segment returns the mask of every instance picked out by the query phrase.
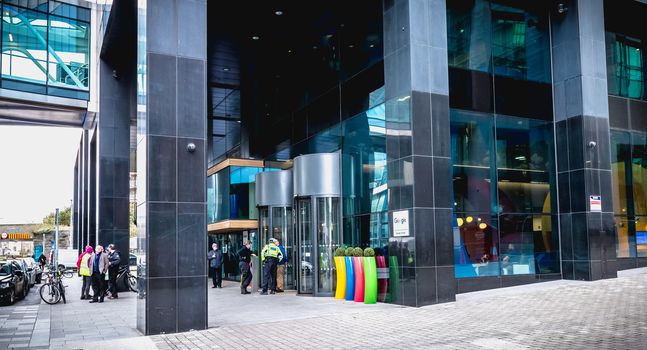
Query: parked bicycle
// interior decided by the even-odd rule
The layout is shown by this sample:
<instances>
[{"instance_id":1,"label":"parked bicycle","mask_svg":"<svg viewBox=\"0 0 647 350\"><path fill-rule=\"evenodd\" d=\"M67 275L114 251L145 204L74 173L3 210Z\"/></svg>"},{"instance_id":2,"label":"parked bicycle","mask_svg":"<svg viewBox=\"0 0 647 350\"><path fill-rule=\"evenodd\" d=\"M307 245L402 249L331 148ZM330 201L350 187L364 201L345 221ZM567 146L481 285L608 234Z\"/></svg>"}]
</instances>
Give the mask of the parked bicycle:
<instances>
[{"instance_id":1,"label":"parked bicycle","mask_svg":"<svg viewBox=\"0 0 647 350\"><path fill-rule=\"evenodd\" d=\"M118 282L123 280L124 285L131 291L136 293L137 291L137 277L131 274L130 269L128 265L122 265L119 270L116 281Z\"/></svg>"},{"instance_id":2,"label":"parked bicycle","mask_svg":"<svg viewBox=\"0 0 647 350\"><path fill-rule=\"evenodd\" d=\"M65 292L65 287L62 282L63 270L60 269L54 270L52 266L45 272L45 283L40 287L39 292L41 299L46 303L52 305L57 303L63 300L63 303L66 303Z\"/></svg>"}]
</instances>

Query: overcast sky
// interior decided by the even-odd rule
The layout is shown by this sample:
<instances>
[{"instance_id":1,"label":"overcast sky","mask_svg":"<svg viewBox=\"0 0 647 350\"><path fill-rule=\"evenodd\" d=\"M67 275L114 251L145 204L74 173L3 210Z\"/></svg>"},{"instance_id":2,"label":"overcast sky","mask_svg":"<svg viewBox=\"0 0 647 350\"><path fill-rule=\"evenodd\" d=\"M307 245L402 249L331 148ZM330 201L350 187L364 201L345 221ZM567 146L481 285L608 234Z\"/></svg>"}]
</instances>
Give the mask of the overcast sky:
<instances>
[{"instance_id":1,"label":"overcast sky","mask_svg":"<svg viewBox=\"0 0 647 350\"><path fill-rule=\"evenodd\" d=\"M62 208L69 206L73 195L73 172L76 155L81 135L81 129L73 128L23 126L4 126L0 127L0 224L29 223L40 223L45 216L57 207Z\"/></svg>"}]
</instances>

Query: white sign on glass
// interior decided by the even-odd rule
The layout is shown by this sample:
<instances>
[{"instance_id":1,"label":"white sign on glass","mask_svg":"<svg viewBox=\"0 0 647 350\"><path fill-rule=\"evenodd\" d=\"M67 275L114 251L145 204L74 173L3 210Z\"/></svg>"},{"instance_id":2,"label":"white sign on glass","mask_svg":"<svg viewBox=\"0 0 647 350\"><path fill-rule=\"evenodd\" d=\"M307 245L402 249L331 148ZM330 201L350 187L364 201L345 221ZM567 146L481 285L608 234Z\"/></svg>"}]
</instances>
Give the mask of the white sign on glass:
<instances>
[{"instance_id":1,"label":"white sign on glass","mask_svg":"<svg viewBox=\"0 0 647 350\"><path fill-rule=\"evenodd\" d=\"M589 195L590 207L590 211L593 212L600 212L602 211L601 204L602 206L601 196L597 196L591 195L590 197Z\"/></svg>"},{"instance_id":2,"label":"white sign on glass","mask_svg":"<svg viewBox=\"0 0 647 350\"><path fill-rule=\"evenodd\" d=\"M393 232L394 237L404 237L409 236L409 210L404 210L402 211L398 211L393 213Z\"/></svg>"}]
</instances>

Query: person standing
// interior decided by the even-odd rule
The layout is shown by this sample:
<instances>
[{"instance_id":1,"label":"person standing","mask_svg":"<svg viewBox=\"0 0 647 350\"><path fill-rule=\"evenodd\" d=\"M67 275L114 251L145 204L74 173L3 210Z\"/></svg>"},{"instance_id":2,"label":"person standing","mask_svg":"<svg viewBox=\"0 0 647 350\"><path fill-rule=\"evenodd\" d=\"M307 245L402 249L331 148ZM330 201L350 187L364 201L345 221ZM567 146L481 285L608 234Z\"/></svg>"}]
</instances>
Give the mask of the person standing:
<instances>
[{"instance_id":1,"label":"person standing","mask_svg":"<svg viewBox=\"0 0 647 350\"><path fill-rule=\"evenodd\" d=\"M279 242L275 239L271 238L268 244L265 245L261 253L261 259L263 263L263 276L262 291L261 295L267 295L268 286L270 290L270 294L276 294L276 277L277 265L280 260L282 260L283 256L276 243Z\"/></svg>"},{"instance_id":2,"label":"person standing","mask_svg":"<svg viewBox=\"0 0 647 350\"><path fill-rule=\"evenodd\" d=\"M118 298L117 278L121 261L120 255L119 251L115 250L115 244L109 244L108 249L108 259L109 263L108 272L109 277L108 290L110 293L109 299L114 299Z\"/></svg>"},{"instance_id":3,"label":"person standing","mask_svg":"<svg viewBox=\"0 0 647 350\"><path fill-rule=\"evenodd\" d=\"M250 294L247 288L251 282L252 278L251 265L250 267L252 254L251 249L251 242L248 240L246 240L243 247L237 252L239 259L239 268L241 272L241 294Z\"/></svg>"},{"instance_id":4,"label":"person standing","mask_svg":"<svg viewBox=\"0 0 647 350\"><path fill-rule=\"evenodd\" d=\"M90 299L90 293L91 279L94 250L91 246L87 246L85 251L80 255L77 261L77 266L80 276L82 276L82 287L81 300Z\"/></svg>"},{"instance_id":5,"label":"person standing","mask_svg":"<svg viewBox=\"0 0 647 350\"><path fill-rule=\"evenodd\" d=\"M97 302L102 303L104 300L104 292L105 274L108 270L109 262L108 254L103 251L103 246L97 244L95 251L92 269L92 277L93 297L90 303L95 303Z\"/></svg>"},{"instance_id":6,"label":"person standing","mask_svg":"<svg viewBox=\"0 0 647 350\"><path fill-rule=\"evenodd\" d=\"M38 261L40 265L41 270L44 270L44 267L47 263L47 258L43 252L38 259ZM83 253L82 254L83 256Z\"/></svg>"},{"instance_id":7,"label":"person standing","mask_svg":"<svg viewBox=\"0 0 647 350\"><path fill-rule=\"evenodd\" d=\"M212 288L222 288L222 274L221 270L223 262L223 255L217 243L212 243L212 251L208 252L207 257L212 274L213 286Z\"/></svg>"},{"instance_id":8,"label":"person standing","mask_svg":"<svg viewBox=\"0 0 647 350\"><path fill-rule=\"evenodd\" d=\"M284 292L283 287L284 289L284 281L285 265L288 259L287 254L285 249L277 238L275 243L276 243L282 255L282 259L278 262L276 276L276 292Z\"/></svg>"}]
</instances>

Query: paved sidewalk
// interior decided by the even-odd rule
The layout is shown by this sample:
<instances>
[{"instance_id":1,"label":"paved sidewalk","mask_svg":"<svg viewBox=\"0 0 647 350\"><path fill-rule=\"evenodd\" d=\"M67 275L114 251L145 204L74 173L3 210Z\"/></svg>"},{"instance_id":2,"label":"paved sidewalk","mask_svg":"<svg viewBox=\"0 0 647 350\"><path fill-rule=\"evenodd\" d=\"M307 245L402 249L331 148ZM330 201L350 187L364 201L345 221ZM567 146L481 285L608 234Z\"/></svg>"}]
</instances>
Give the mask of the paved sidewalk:
<instances>
[{"instance_id":1,"label":"paved sidewalk","mask_svg":"<svg viewBox=\"0 0 647 350\"><path fill-rule=\"evenodd\" d=\"M120 293L119 300L110 300L106 299L104 303L92 304L85 300L80 300L81 278L75 277L63 280L66 290L67 304L48 305L41 301L39 294L40 284L34 285L25 300L17 301L13 306L0 306L0 349L8 349L30 348L34 349L65 348L71 343L86 342L119 338L141 336L136 329L135 318L136 293Z\"/></svg>"},{"instance_id":2,"label":"paved sidewalk","mask_svg":"<svg viewBox=\"0 0 647 350\"><path fill-rule=\"evenodd\" d=\"M129 347L127 339L115 345L120 349L150 348L165 349L253 349L270 343L273 349L358 349L362 348L379 349L645 349L647 342L647 268L624 273L617 279L589 282L557 281L535 285L509 288L458 296L458 302L418 308L404 308L380 309L358 308L356 312L273 322L228 326L202 331L142 338L136 346ZM102 349L105 344L86 344L85 349Z\"/></svg>"}]
</instances>

